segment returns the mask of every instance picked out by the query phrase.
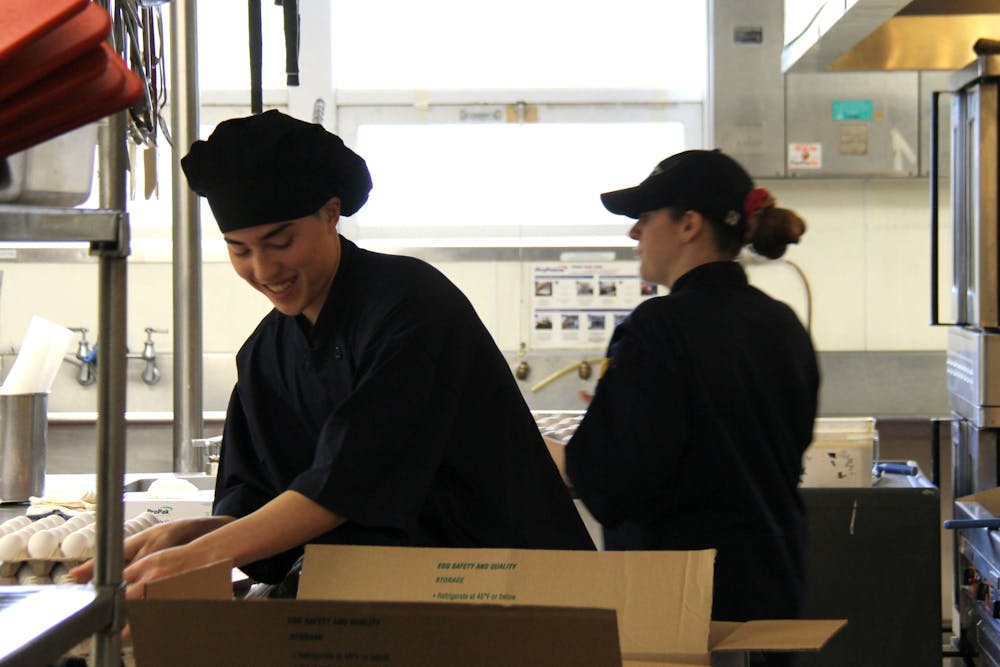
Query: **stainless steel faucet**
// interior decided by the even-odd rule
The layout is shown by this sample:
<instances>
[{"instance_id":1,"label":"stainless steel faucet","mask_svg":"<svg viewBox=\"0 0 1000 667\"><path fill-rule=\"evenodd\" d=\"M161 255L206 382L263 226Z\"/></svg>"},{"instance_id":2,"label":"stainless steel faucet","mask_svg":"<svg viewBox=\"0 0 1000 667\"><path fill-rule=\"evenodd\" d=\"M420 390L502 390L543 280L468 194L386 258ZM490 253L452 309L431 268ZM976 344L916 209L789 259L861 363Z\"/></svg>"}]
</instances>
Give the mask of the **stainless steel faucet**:
<instances>
[{"instance_id":1,"label":"stainless steel faucet","mask_svg":"<svg viewBox=\"0 0 1000 667\"><path fill-rule=\"evenodd\" d=\"M88 386L92 384L96 381L96 365L87 336L88 328L82 327L69 327L70 330L79 333L81 337L77 345L77 350L75 355L65 355L63 359L79 367L75 378L81 386Z\"/></svg>"},{"instance_id":2,"label":"stainless steel faucet","mask_svg":"<svg viewBox=\"0 0 1000 667\"><path fill-rule=\"evenodd\" d=\"M147 326L144 330L147 337L144 343L142 352L139 354L128 354L128 359L140 359L146 362L141 376L144 383L148 385L153 385L159 382L160 378L160 372L157 366L155 347L152 335L155 333L168 333L167 329L157 329Z\"/></svg>"},{"instance_id":3,"label":"stainless steel faucet","mask_svg":"<svg viewBox=\"0 0 1000 667\"><path fill-rule=\"evenodd\" d=\"M78 370L76 377L78 383L83 386L93 385L97 378L97 344L92 348L87 338L88 329L84 327L69 327L71 331L79 333L80 337L75 355L65 355L64 360L77 366ZM141 353L128 353L126 358L142 360L146 363L140 377L146 385L154 385L159 382L161 374L157 364L155 345L152 337L154 333L168 333L166 329L145 328L146 337Z\"/></svg>"}]
</instances>

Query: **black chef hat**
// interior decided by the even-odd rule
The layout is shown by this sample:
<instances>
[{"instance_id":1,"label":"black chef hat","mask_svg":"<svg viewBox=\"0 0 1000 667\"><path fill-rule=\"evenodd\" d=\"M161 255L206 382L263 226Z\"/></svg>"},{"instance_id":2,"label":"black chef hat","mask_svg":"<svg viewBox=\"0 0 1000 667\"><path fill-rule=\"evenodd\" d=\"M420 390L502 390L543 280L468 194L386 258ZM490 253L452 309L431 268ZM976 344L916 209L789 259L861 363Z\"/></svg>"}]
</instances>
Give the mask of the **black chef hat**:
<instances>
[{"instance_id":1,"label":"black chef hat","mask_svg":"<svg viewBox=\"0 0 1000 667\"><path fill-rule=\"evenodd\" d=\"M357 212L367 200L372 183L365 161L346 146L339 137L325 130L321 125L303 122L274 109L261 114L227 120L218 125L207 141L196 141L180 163L193 191L207 198L220 228L224 232L308 216L316 212L334 195L341 199L341 215L349 216Z\"/></svg>"},{"instance_id":2,"label":"black chef hat","mask_svg":"<svg viewBox=\"0 0 1000 667\"><path fill-rule=\"evenodd\" d=\"M635 218L646 212L674 206L697 211L709 218L721 222L731 219L731 213L742 216L744 199L754 186L751 177L736 161L718 150L691 150L678 153L660 162L646 179L634 187L602 194L601 198L604 205L610 212Z\"/></svg>"}]
</instances>

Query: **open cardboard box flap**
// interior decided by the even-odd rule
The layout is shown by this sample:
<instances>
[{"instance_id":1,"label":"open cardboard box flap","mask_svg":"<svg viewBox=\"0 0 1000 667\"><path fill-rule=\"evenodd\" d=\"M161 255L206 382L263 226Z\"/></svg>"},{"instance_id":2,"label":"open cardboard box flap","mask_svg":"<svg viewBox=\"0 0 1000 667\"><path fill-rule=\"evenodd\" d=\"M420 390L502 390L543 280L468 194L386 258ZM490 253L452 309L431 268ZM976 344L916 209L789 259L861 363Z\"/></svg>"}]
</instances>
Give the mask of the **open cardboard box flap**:
<instances>
[{"instance_id":1,"label":"open cardboard box flap","mask_svg":"<svg viewBox=\"0 0 1000 667\"><path fill-rule=\"evenodd\" d=\"M672 552L657 551L605 552L493 549L455 549L308 545L297 595L301 599L490 603L512 605L550 605L589 608L611 608L617 611L619 638L624 653L696 655L706 653L709 632L714 551Z\"/></svg>"},{"instance_id":2,"label":"open cardboard box flap","mask_svg":"<svg viewBox=\"0 0 1000 667\"><path fill-rule=\"evenodd\" d=\"M710 621L714 551L594 552L493 549L435 549L309 545L306 553L297 600L231 601L230 562L220 563L146 585L146 599L128 603L137 667L176 665L267 664L281 667L302 664L350 664L359 660L375 661L391 657L393 665L441 664L618 665L641 667L689 667L708 664L726 653L751 650L818 651L846 621L761 621L722 623Z\"/></svg>"},{"instance_id":3,"label":"open cardboard box flap","mask_svg":"<svg viewBox=\"0 0 1000 667\"><path fill-rule=\"evenodd\" d=\"M998 487L956 498L954 503L962 503L972 518L977 519L981 518L986 519L1000 517L1000 487Z\"/></svg>"},{"instance_id":4,"label":"open cardboard box flap","mask_svg":"<svg viewBox=\"0 0 1000 667\"><path fill-rule=\"evenodd\" d=\"M618 667L621 663L613 610L451 605L433 603L300 601L296 600L171 600L142 600L128 605L136 667L205 667L263 665L270 667L318 667L378 664L407 667L483 665L487 667L573 665L588 667Z\"/></svg>"},{"instance_id":5,"label":"open cardboard box flap","mask_svg":"<svg viewBox=\"0 0 1000 667\"><path fill-rule=\"evenodd\" d=\"M225 561L147 584L144 599L128 602L136 667L203 667L259 665L274 667L380 664L406 667L482 665L486 667L505 667L514 664L535 667L569 664L591 667L620 667L621 659L614 610L603 609L486 605L472 607L451 604L394 602L342 602L323 600L232 600L230 581L231 562Z\"/></svg>"},{"instance_id":6,"label":"open cardboard box flap","mask_svg":"<svg viewBox=\"0 0 1000 667\"><path fill-rule=\"evenodd\" d=\"M691 551L616 551L600 552L488 549L450 549L308 545L299 586L299 599L429 601L597 608L611 608L617 612L619 638L623 659L662 664L705 664L710 653L753 651L817 651L847 622L843 620L776 620L741 623L714 623L710 620L715 550Z\"/></svg>"}]
</instances>

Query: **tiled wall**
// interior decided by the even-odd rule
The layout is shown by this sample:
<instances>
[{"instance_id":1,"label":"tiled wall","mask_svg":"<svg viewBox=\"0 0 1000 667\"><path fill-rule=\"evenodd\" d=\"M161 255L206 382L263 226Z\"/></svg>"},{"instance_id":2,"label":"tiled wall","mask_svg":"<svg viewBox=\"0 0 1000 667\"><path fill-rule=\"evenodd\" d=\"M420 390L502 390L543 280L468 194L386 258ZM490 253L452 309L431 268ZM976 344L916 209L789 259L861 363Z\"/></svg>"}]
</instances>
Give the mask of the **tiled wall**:
<instances>
[{"instance_id":1,"label":"tiled wall","mask_svg":"<svg viewBox=\"0 0 1000 667\"><path fill-rule=\"evenodd\" d=\"M832 412L854 411L866 413L937 414L942 410L944 329L929 327L929 195L925 179L850 180L784 180L761 183L772 190L781 205L797 209L809 225L805 237L785 256L805 274L809 289L792 266L781 263L748 266L752 282L793 306L804 320L811 310L812 331L825 371L824 399ZM87 326L93 340L97 325L97 271L94 263L65 264L0 262L3 278L0 300L0 347L6 371L31 316L36 314L68 326ZM207 410L223 409L233 380L232 355L269 307L266 299L240 282L226 262L207 262L203 268L203 316ZM439 267L465 291L514 366L520 342L529 340L531 317L528 292L530 267L514 261L439 262ZM142 350L145 327L168 329L172 326L172 266L162 263L129 263L127 344L134 353ZM169 411L172 405L171 370L172 334L154 336L164 378L153 388L141 382L142 361L132 361L129 369L128 408L133 411ZM73 368L66 364L49 399L51 411L92 411L97 389L76 386ZM526 392L530 403L544 409L577 407L576 386L565 380L542 392ZM555 369L591 353L546 351L527 350L536 369ZM942 203L944 249L947 253L947 192ZM947 279L951 259L941 257L942 276ZM948 289L939 289L943 305L947 303ZM546 377L542 370L536 370L531 381ZM622 234L629 228L623 219Z\"/></svg>"}]
</instances>

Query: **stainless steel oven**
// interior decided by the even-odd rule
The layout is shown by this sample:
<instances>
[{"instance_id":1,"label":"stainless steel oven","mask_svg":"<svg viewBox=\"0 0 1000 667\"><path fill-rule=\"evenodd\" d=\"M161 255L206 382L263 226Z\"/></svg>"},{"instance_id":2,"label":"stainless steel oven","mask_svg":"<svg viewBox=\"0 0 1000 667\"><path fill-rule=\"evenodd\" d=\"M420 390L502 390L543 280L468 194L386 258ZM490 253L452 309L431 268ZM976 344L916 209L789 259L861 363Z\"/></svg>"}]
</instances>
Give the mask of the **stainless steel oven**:
<instances>
[{"instance_id":1,"label":"stainless steel oven","mask_svg":"<svg viewBox=\"0 0 1000 667\"><path fill-rule=\"evenodd\" d=\"M981 40L977 45L977 61L954 76L951 85L951 156L952 272L949 322L940 321L938 298L938 226L937 111L940 93L934 93L932 101L931 140L932 269L931 324L949 326L947 341L947 382L952 421L953 493L956 498L1000 486L998 446L1000 442L1000 220L998 216L998 137L998 118L1000 95L1000 49ZM1000 586L985 585L987 569L1000 571L1000 552L995 563L975 563L964 547L986 529L967 524L957 529L953 552L955 609L962 648L977 655L1000 655Z\"/></svg>"},{"instance_id":2,"label":"stainless steel oven","mask_svg":"<svg viewBox=\"0 0 1000 667\"><path fill-rule=\"evenodd\" d=\"M938 150L937 114L940 92L932 94L931 140L932 265L931 324L950 326L947 339L947 376L949 403L954 419L968 423L953 431L955 493L959 495L998 486L995 464L978 465L985 449L975 441L997 439L991 435L982 436L973 434L1000 428L1000 230L998 215L998 159L1000 155L998 116L1000 110L1000 51L999 44L982 40L977 45L977 61L952 76L950 96L952 266L950 322L940 320L938 295Z\"/></svg>"},{"instance_id":3,"label":"stainless steel oven","mask_svg":"<svg viewBox=\"0 0 1000 667\"><path fill-rule=\"evenodd\" d=\"M951 300L953 324L986 330L1000 327L1000 298L997 209L998 181L998 99L1000 95L1000 54L984 54L972 65L954 76L951 94L951 189L953 240L953 270ZM932 197L937 191L937 169L932 169ZM937 122L931 122L932 136L937 133ZM932 137L932 144L936 144L936 135Z\"/></svg>"}]
</instances>

